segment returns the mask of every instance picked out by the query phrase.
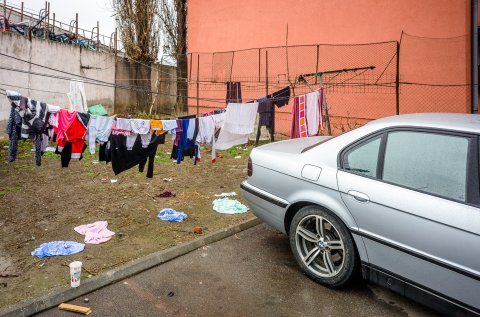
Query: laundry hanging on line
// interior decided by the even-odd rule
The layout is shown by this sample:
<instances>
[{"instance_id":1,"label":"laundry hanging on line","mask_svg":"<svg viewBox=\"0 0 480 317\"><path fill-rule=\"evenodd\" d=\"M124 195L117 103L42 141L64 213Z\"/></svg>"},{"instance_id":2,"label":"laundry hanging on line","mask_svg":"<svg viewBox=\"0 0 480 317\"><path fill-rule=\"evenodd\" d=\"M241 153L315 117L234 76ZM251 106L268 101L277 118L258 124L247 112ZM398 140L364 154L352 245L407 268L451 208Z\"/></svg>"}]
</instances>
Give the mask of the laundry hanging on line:
<instances>
[{"instance_id":1,"label":"laundry hanging on line","mask_svg":"<svg viewBox=\"0 0 480 317\"><path fill-rule=\"evenodd\" d=\"M301 138L318 135L319 131L323 129L323 106L325 101L324 90L322 86L320 89L309 93L297 96L294 99L294 103L292 109L291 131L290 136L292 138Z\"/></svg>"},{"instance_id":2,"label":"laundry hanging on line","mask_svg":"<svg viewBox=\"0 0 480 317\"><path fill-rule=\"evenodd\" d=\"M154 156L158 145L164 143L165 134L172 134L173 141L172 157L179 163L189 155L195 165L201 159L200 144L206 144L212 146L211 161L216 162L216 149L224 149L248 142L248 135L252 132L258 104L239 104L229 103L226 109L217 109L205 116L164 120L153 120L118 118L96 115L61 108L27 98L14 91L7 91L7 95L12 107L6 131L10 139L8 159L12 163L16 158L18 139L31 139L35 142L36 160L37 165L41 165L41 157L48 145L49 140L57 142L56 153L61 156L61 167L68 167L72 159L81 160L87 146L91 154L95 154L97 143L100 144L99 161L111 162L113 171L117 174L137 165L142 172L148 160L147 177L152 177ZM241 100L240 84L231 83L230 93L235 100ZM283 91L289 93L289 87Z\"/></svg>"},{"instance_id":3,"label":"laundry hanging on line","mask_svg":"<svg viewBox=\"0 0 480 317\"><path fill-rule=\"evenodd\" d=\"M225 120L222 128L221 128L219 136L216 142L216 148L222 150L227 149L233 146L247 143L249 134L253 132L255 119L258 108L258 103L247 103L243 104L237 103L228 103Z\"/></svg>"}]
</instances>

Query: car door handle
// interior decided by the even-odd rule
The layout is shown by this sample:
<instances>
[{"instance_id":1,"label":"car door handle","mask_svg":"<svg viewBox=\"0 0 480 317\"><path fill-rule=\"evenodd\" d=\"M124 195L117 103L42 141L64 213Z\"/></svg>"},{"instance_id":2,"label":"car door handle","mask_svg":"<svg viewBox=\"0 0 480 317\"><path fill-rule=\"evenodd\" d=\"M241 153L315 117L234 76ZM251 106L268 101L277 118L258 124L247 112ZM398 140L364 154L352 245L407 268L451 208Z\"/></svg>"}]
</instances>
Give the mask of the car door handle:
<instances>
[{"instance_id":1,"label":"car door handle","mask_svg":"<svg viewBox=\"0 0 480 317\"><path fill-rule=\"evenodd\" d=\"M357 200L360 202L366 203L370 201L369 197L365 194L357 191L350 190L349 192L348 190L348 194L352 196Z\"/></svg>"}]
</instances>

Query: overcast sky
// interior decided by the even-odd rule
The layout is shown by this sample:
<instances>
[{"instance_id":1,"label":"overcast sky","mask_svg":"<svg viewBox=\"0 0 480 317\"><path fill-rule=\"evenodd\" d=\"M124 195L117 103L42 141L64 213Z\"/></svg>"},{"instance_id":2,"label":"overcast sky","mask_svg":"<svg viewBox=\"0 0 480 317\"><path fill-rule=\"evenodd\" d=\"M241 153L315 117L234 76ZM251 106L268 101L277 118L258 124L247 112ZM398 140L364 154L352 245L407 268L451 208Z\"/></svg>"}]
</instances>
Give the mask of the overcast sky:
<instances>
[{"instance_id":1,"label":"overcast sky","mask_svg":"<svg viewBox=\"0 0 480 317\"><path fill-rule=\"evenodd\" d=\"M100 23L100 34L110 36L115 29L115 20L112 16L114 13L112 9L111 0L50 0L50 12L56 14L56 20L67 23L75 19L75 13L79 13L79 27L91 31L94 26L95 28L98 20ZM28 1L23 1L25 10L32 11L38 14L39 10L45 7L45 0L26 0ZM18 0L7 0L7 5L12 4L19 7L22 1Z\"/></svg>"}]
</instances>

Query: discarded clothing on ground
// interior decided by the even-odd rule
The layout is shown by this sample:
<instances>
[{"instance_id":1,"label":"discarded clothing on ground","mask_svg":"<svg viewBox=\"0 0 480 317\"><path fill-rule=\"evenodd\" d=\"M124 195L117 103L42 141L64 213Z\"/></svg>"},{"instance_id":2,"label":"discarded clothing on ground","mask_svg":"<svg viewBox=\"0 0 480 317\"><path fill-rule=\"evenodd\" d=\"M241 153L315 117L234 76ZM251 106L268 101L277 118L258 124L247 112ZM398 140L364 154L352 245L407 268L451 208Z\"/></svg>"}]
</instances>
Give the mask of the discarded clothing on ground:
<instances>
[{"instance_id":1,"label":"discarded clothing on ground","mask_svg":"<svg viewBox=\"0 0 480 317\"><path fill-rule=\"evenodd\" d=\"M156 194L155 196L157 197L164 198L171 197L175 197L176 195L176 194L169 191L164 191L164 192Z\"/></svg>"},{"instance_id":2,"label":"discarded clothing on ground","mask_svg":"<svg viewBox=\"0 0 480 317\"><path fill-rule=\"evenodd\" d=\"M176 210L169 208L165 208L161 210L157 216L157 218L158 218L165 221L174 222L183 222L187 217L186 213L176 211Z\"/></svg>"},{"instance_id":3,"label":"discarded clothing on ground","mask_svg":"<svg viewBox=\"0 0 480 317\"><path fill-rule=\"evenodd\" d=\"M213 209L219 213L230 214L244 213L248 211L249 208L244 205L238 201L227 198L223 198L221 199L217 199L213 201Z\"/></svg>"},{"instance_id":4,"label":"discarded clothing on ground","mask_svg":"<svg viewBox=\"0 0 480 317\"><path fill-rule=\"evenodd\" d=\"M213 196L220 197L224 197L235 196L237 195L236 192L225 192L227 193L216 194Z\"/></svg>"},{"instance_id":5,"label":"discarded clothing on ground","mask_svg":"<svg viewBox=\"0 0 480 317\"><path fill-rule=\"evenodd\" d=\"M75 254L83 251L85 246L84 244L73 241L51 241L53 242L43 243L31 253L34 256L41 258L52 256L56 256L67 255Z\"/></svg>"},{"instance_id":6,"label":"discarded clothing on ground","mask_svg":"<svg viewBox=\"0 0 480 317\"><path fill-rule=\"evenodd\" d=\"M74 228L74 230L80 234L85 235L84 243L92 244L99 244L110 240L115 233L107 229L108 223L107 221L97 221L90 224L81 225Z\"/></svg>"}]
</instances>

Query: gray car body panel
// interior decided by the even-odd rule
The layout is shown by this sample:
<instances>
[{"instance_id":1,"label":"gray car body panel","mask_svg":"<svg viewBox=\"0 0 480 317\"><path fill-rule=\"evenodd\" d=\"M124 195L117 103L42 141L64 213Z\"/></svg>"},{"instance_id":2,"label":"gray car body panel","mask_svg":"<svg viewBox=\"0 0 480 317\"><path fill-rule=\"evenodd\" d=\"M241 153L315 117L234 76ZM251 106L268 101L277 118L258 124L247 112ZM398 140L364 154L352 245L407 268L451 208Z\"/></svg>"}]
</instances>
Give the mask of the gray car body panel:
<instances>
[{"instance_id":1,"label":"gray car body panel","mask_svg":"<svg viewBox=\"0 0 480 317\"><path fill-rule=\"evenodd\" d=\"M397 127L426 128L439 130L464 132L480 136L480 116L464 114L412 114L381 119L322 143L302 153L303 148L325 140L325 136L279 142L257 148L252 151L253 175L243 183L253 190L257 189L287 202L288 206L280 207L242 190L254 213L280 231L286 232L284 218L289 206L298 202L307 202L325 207L333 212L350 228L362 261L369 263L399 275L446 296L476 308L480 309L480 257L477 252L480 241L480 208L389 184L378 180L339 170L339 153L347 146L380 131ZM369 202L360 202L347 193L353 190L368 195ZM315 172L301 174L307 165L317 167L321 170L317 181Z\"/></svg>"}]
</instances>

